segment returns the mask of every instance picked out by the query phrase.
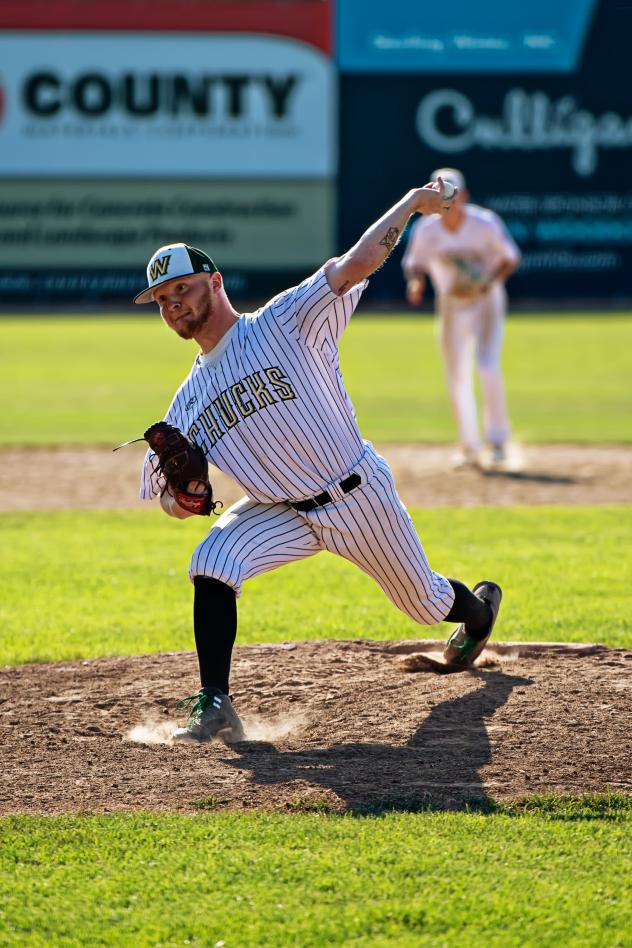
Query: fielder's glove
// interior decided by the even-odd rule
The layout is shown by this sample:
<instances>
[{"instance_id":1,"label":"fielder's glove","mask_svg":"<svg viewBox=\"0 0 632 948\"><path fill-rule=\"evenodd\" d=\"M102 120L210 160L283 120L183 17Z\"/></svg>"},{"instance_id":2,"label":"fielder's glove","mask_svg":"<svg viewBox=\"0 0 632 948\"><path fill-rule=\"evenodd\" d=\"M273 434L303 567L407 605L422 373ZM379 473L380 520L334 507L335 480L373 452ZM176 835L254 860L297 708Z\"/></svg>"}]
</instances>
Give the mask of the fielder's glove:
<instances>
[{"instance_id":1,"label":"fielder's glove","mask_svg":"<svg viewBox=\"0 0 632 948\"><path fill-rule=\"evenodd\" d=\"M202 449L187 438L180 430L162 420L152 425L142 435L157 456L159 472L166 478L166 490L175 500L178 505L192 514L207 516L221 504L213 501L213 492L209 477L207 459Z\"/></svg>"},{"instance_id":2,"label":"fielder's glove","mask_svg":"<svg viewBox=\"0 0 632 948\"><path fill-rule=\"evenodd\" d=\"M491 283L489 278L476 264L456 255L451 259L454 267L454 276L449 291L449 295L465 300L477 298L489 290Z\"/></svg>"}]
</instances>

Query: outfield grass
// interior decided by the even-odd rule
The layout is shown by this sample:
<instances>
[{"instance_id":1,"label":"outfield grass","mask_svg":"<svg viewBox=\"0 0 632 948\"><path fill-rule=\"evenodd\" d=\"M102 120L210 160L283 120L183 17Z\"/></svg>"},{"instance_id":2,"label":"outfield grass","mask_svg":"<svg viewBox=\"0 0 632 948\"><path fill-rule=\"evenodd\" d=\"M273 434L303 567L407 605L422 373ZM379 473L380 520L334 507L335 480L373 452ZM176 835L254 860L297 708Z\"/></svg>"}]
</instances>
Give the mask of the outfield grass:
<instances>
[{"instance_id":1,"label":"outfield grass","mask_svg":"<svg viewBox=\"0 0 632 948\"><path fill-rule=\"evenodd\" d=\"M0 820L0 944L39 946L227 946L296 946L355 945L370 948L461 946L576 946L622 946L630 942L630 802L624 798L614 798L597 809L590 801L558 805L528 818L504 814L390 813L383 816L338 816L266 813L250 814L150 815L48 818L17 817Z\"/></svg>"},{"instance_id":2,"label":"outfield grass","mask_svg":"<svg viewBox=\"0 0 632 948\"><path fill-rule=\"evenodd\" d=\"M190 368L196 346L179 341L156 318L116 317L0 319L0 444L116 444L142 433L149 423L163 416L176 388ZM632 441L632 316L517 316L509 319L504 359L509 404L517 437L526 441L625 442ZM365 436L380 441L452 441L456 437L431 318L408 316L355 318L344 336L341 351L342 369Z\"/></svg>"},{"instance_id":3,"label":"outfield grass","mask_svg":"<svg viewBox=\"0 0 632 948\"><path fill-rule=\"evenodd\" d=\"M0 664L192 649L191 588L186 575L190 554L208 526L197 518L178 523L153 511L27 513L0 515L0 527L4 539L0 563L2 578ZM430 560L435 569L470 583L486 577L497 579L506 591L498 637L507 640L598 641L611 646L632 646L632 619L629 608L629 584L622 565L632 559L632 525L627 506L589 508L435 509L412 512ZM298 639L356 638L385 639L444 635L445 629L421 627L395 609L377 586L358 569L339 558L325 553L247 582L240 604L239 644Z\"/></svg>"}]
</instances>

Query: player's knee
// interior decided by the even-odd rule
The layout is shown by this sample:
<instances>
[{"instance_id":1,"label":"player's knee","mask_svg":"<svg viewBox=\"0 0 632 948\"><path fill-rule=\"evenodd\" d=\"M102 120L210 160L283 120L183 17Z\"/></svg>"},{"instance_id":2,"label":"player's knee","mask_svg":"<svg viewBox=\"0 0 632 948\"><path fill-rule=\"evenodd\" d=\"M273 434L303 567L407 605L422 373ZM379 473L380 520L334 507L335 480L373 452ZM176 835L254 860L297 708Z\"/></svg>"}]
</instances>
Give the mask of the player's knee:
<instances>
[{"instance_id":1,"label":"player's knee","mask_svg":"<svg viewBox=\"0 0 632 948\"><path fill-rule=\"evenodd\" d=\"M472 377L470 369L458 367L450 371L448 377L449 385L454 389L458 389L470 384Z\"/></svg>"},{"instance_id":2,"label":"player's knee","mask_svg":"<svg viewBox=\"0 0 632 948\"><path fill-rule=\"evenodd\" d=\"M193 576L193 582L196 592L196 597L200 596L203 598L213 599L222 598L228 595L234 596L234 591L231 586L217 579L199 575Z\"/></svg>"},{"instance_id":3,"label":"player's knee","mask_svg":"<svg viewBox=\"0 0 632 948\"><path fill-rule=\"evenodd\" d=\"M480 375L485 376L494 376L499 370L499 360L497 354L493 352L487 352L483 351L478 353L477 358L477 367Z\"/></svg>"},{"instance_id":4,"label":"player's knee","mask_svg":"<svg viewBox=\"0 0 632 948\"><path fill-rule=\"evenodd\" d=\"M242 571L240 565L234 558L225 556L220 557L216 556L206 543L201 543L193 552L189 568L189 580L195 584L197 577L203 577L223 583L232 588L237 596L241 594Z\"/></svg>"}]
</instances>

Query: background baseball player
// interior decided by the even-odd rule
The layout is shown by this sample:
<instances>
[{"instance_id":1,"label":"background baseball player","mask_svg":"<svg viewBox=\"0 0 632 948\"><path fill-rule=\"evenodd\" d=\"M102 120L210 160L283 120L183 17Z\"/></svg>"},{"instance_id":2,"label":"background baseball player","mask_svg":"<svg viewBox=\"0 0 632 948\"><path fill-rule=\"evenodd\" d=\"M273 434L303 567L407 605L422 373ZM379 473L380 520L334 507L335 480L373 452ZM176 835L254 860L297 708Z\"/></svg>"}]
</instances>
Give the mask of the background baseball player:
<instances>
[{"instance_id":1,"label":"background baseball player","mask_svg":"<svg viewBox=\"0 0 632 948\"><path fill-rule=\"evenodd\" d=\"M372 272L388 257L413 213L452 213L441 182L412 190L378 220L344 256L330 260L298 286L281 293L256 312L238 315L226 294L221 274L207 254L181 243L159 248L147 267L148 288L136 297L136 303L157 302L164 322L184 339L195 339L200 349L165 418L144 433L149 445L141 480L141 498L160 497L163 510L177 518L209 513L213 503L206 459L236 480L247 494L215 522L193 553L189 573L194 586L194 631L201 678L201 690L190 698L189 722L174 733L175 740L242 740L244 730L228 695L231 655L237 628L236 599L247 579L326 549L351 561L376 580L394 604L418 623L460 622L446 648L446 661L467 665L479 654L493 629L502 594L495 582L481 582L472 592L463 584L432 571L410 518L395 489L389 466L360 435L353 407L344 387L339 365L338 344ZM199 467L200 447L205 454L203 470Z\"/></svg>"},{"instance_id":2,"label":"background baseball player","mask_svg":"<svg viewBox=\"0 0 632 948\"><path fill-rule=\"evenodd\" d=\"M454 460L455 466L481 463L481 442L474 389L473 370L474 356L481 384L484 432L494 463L502 463L506 458L506 447L510 434L500 362L506 301L504 283L519 265L520 252L498 216L493 212L469 203L463 174L456 169L444 168L433 173L433 181L440 177L459 188L449 215L436 214L419 220L413 226L402 264L407 283L407 298L410 305L418 306L423 298L427 273L432 280L439 320L440 338L448 386L459 432L460 449Z\"/></svg>"}]
</instances>

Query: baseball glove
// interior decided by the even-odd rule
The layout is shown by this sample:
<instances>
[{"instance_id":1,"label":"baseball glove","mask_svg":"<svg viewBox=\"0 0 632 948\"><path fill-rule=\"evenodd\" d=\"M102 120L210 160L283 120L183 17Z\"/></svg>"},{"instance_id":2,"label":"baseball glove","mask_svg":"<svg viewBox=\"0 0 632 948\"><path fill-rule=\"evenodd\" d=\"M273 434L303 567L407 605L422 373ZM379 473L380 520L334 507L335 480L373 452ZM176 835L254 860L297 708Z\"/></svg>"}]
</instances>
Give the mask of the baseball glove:
<instances>
[{"instance_id":1,"label":"baseball glove","mask_svg":"<svg viewBox=\"0 0 632 948\"><path fill-rule=\"evenodd\" d=\"M453 279L449 290L449 294L458 298L466 299L475 298L486 292L491 285L488 277L480 266L477 260L468 260L459 256L449 258L453 268Z\"/></svg>"},{"instance_id":2,"label":"baseball glove","mask_svg":"<svg viewBox=\"0 0 632 948\"><path fill-rule=\"evenodd\" d=\"M207 516L221 504L213 501L213 491L209 480L208 463L203 450L187 438L180 430L162 420L152 425L142 435L157 456L159 472L166 478L166 489L179 506L193 514Z\"/></svg>"}]
</instances>

